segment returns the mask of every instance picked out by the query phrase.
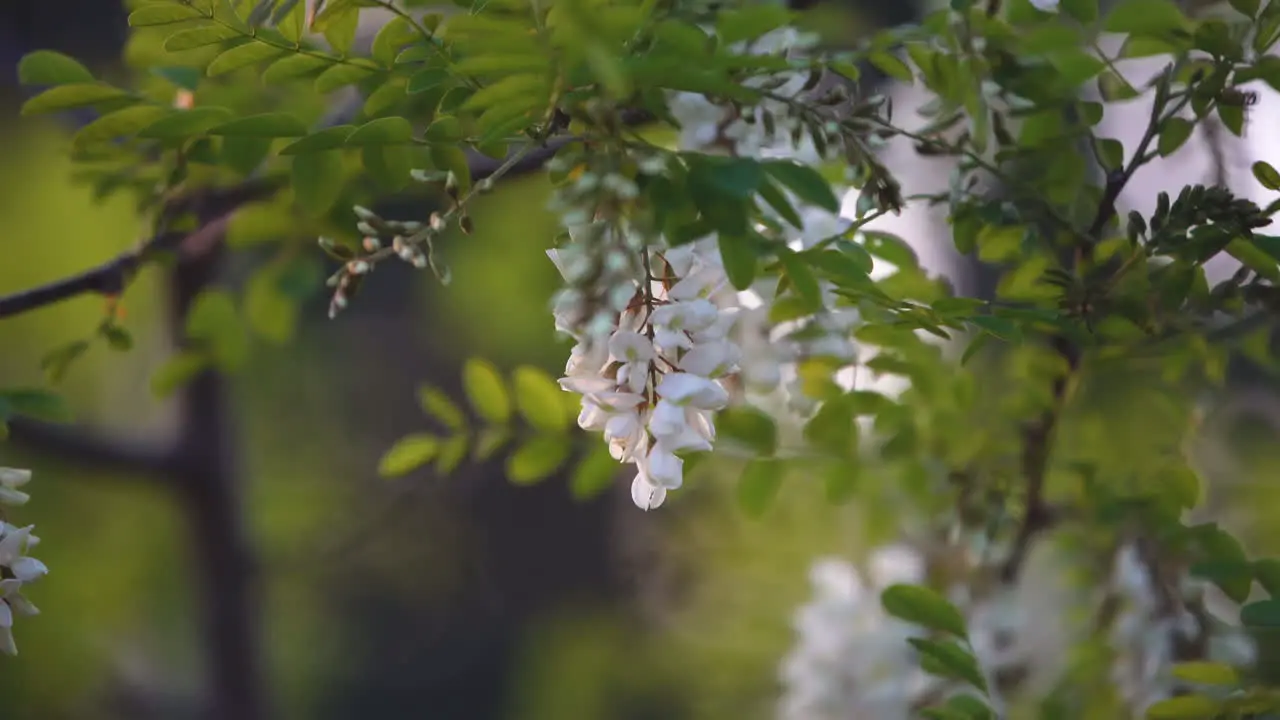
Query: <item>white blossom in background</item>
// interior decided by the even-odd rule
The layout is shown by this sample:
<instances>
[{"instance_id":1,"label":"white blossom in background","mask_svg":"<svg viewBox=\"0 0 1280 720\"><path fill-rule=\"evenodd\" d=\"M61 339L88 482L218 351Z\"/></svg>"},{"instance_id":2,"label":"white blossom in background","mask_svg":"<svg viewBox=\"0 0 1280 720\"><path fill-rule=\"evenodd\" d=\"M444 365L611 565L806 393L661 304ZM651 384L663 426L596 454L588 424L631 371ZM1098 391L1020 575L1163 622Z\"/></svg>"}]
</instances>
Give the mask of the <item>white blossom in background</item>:
<instances>
[{"instance_id":1,"label":"white blossom in background","mask_svg":"<svg viewBox=\"0 0 1280 720\"><path fill-rule=\"evenodd\" d=\"M1254 661L1255 649L1251 640L1238 629L1217 624L1209 626L1188 609L1188 602L1202 601L1205 587L1202 582L1183 577L1176 597L1168 598L1156 584L1137 547L1126 543L1116 553L1111 580L1111 588L1121 607L1111 626L1109 639L1115 655L1110 676L1121 696L1137 716L1142 716L1150 705L1170 697L1178 687L1171 668L1179 659L1176 654L1177 644L1207 639L1208 656L1201 659L1237 666L1249 665Z\"/></svg>"},{"instance_id":2,"label":"white blossom in background","mask_svg":"<svg viewBox=\"0 0 1280 720\"><path fill-rule=\"evenodd\" d=\"M894 583L917 583L923 580L925 568L922 556L906 546L891 546L874 552L865 578L850 562L837 558L821 558L811 567L810 578L814 593L813 599L797 611L794 622L798 640L779 668L784 691L778 710L778 720L907 720L913 716L912 704L937 684L935 679L924 673L907 639L922 635L920 628L889 616L881 606L880 593Z\"/></svg>"},{"instance_id":3,"label":"white blossom in background","mask_svg":"<svg viewBox=\"0 0 1280 720\"><path fill-rule=\"evenodd\" d=\"M39 538L30 533L34 526L19 527L0 520L0 652L15 656L17 650L12 633L12 627L15 616L29 616L38 614L37 608L21 594L23 586L38 579L47 573L47 568L42 562L26 554L39 543ZM0 505L24 505L30 497L16 488L24 486L31 478L30 470L0 467Z\"/></svg>"}]
</instances>

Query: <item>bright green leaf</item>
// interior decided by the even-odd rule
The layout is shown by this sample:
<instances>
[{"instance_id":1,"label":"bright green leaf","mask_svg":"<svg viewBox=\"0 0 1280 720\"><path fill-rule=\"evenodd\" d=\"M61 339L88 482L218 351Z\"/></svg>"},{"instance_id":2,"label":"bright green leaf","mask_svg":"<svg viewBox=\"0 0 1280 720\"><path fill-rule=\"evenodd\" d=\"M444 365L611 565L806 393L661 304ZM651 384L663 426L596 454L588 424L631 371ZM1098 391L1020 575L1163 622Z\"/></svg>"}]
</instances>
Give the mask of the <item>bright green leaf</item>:
<instances>
[{"instance_id":1,"label":"bright green leaf","mask_svg":"<svg viewBox=\"0 0 1280 720\"><path fill-rule=\"evenodd\" d=\"M562 411L561 397L563 392L553 378L542 370L528 366L520 366L513 373L513 386L516 405L521 414L534 429L549 433L562 432L566 427L569 419Z\"/></svg>"},{"instance_id":2,"label":"bright green leaf","mask_svg":"<svg viewBox=\"0 0 1280 720\"><path fill-rule=\"evenodd\" d=\"M313 152L294 155L292 163L293 188L297 204L311 217L324 217L340 196L344 186L345 172L341 152L331 151Z\"/></svg>"},{"instance_id":3,"label":"bright green leaf","mask_svg":"<svg viewBox=\"0 0 1280 720\"><path fill-rule=\"evenodd\" d=\"M465 393L472 406L481 417L492 423L505 425L511 418L511 401L503 377L491 363L483 359L472 358L466 361L463 371L463 384Z\"/></svg>"},{"instance_id":4,"label":"bright green leaf","mask_svg":"<svg viewBox=\"0 0 1280 720\"><path fill-rule=\"evenodd\" d=\"M452 430L458 431L466 427L466 419L460 407L446 394L440 390L431 386L423 385L418 388L417 394L419 405L425 413L439 421Z\"/></svg>"},{"instance_id":5,"label":"bright green leaf","mask_svg":"<svg viewBox=\"0 0 1280 720\"><path fill-rule=\"evenodd\" d=\"M272 112L240 118L209 129L208 134L219 136L263 137L267 138L288 137L299 137L307 134L307 127L293 115L281 112Z\"/></svg>"},{"instance_id":6,"label":"bright green leaf","mask_svg":"<svg viewBox=\"0 0 1280 720\"><path fill-rule=\"evenodd\" d=\"M541 481L561 467L569 457L569 442L565 437L558 435L538 435L523 443L508 459L505 473L513 484L528 485Z\"/></svg>"},{"instance_id":7,"label":"bright green leaf","mask_svg":"<svg viewBox=\"0 0 1280 720\"><path fill-rule=\"evenodd\" d=\"M220 75L275 58L281 55L284 51L273 46L261 43L250 43L231 48L218 55L206 68L206 74L211 77Z\"/></svg>"},{"instance_id":8,"label":"bright green leaf","mask_svg":"<svg viewBox=\"0 0 1280 720\"><path fill-rule=\"evenodd\" d=\"M95 79L92 73L83 65L71 57L55 51L47 50L38 50L23 56L18 65L18 81L25 85L47 85L51 86L81 83L93 83Z\"/></svg>"},{"instance_id":9,"label":"bright green leaf","mask_svg":"<svg viewBox=\"0 0 1280 720\"><path fill-rule=\"evenodd\" d=\"M427 464L437 457L441 448L441 443L438 437L428 434L412 434L400 439L384 453L378 464L378 474L383 477L391 478L405 475Z\"/></svg>"},{"instance_id":10,"label":"bright green leaf","mask_svg":"<svg viewBox=\"0 0 1280 720\"><path fill-rule=\"evenodd\" d=\"M388 145L405 144L412 142L412 127L407 119L396 116L376 119L362 125L348 136L345 145L352 146Z\"/></svg>"},{"instance_id":11,"label":"bright green leaf","mask_svg":"<svg viewBox=\"0 0 1280 720\"><path fill-rule=\"evenodd\" d=\"M205 17L201 12L192 7L174 2L155 2L141 7L133 11L128 17L128 23L130 27L145 27L172 24Z\"/></svg>"},{"instance_id":12,"label":"bright green leaf","mask_svg":"<svg viewBox=\"0 0 1280 720\"><path fill-rule=\"evenodd\" d=\"M23 116L55 112L89 106L109 101L117 101L129 98L130 95L119 89L100 83L75 83L55 86L26 101L20 111Z\"/></svg>"},{"instance_id":13,"label":"bright green leaf","mask_svg":"<svg viewBox=\"0 0 1280 720\"><path fill-rule=\"evenodd\" d=\"M737 495L739 505L749 517L760 517L769 509L780 490L785 471L785 466L782 461L775 458L757 458L748 462L738 482Z\"/></svg>"},{"instance_id":14,"label":"bright green leaf","mask_svg":"<svg viewBox=\"0 0 1280 720\"><path fill-rule=\"evenodd\" d=\"M928 629L947 632L955 636L963 638L967 636L966 624L963 616L949 601L932 589L919 585L895 584L884 590L881 596L881 602L886 612L895 617Z\"/></svg>"},{"instance_id":15,"label":"bright green leaf","mask_svg":"<svg viewBox=\"0 0 1280 720\"><path fill-rule=\"evenodd\" d=\"M350 125L341 125L324 129L295 141L281 149L280 155L294 155L339 149L345 146L347 138L357 129Z\"/></svg>"},{"instance_id":16,"label":"bright green leaf","mask_svg":"<svg viewBox=\"0 0 1280 720\"><path fill-rule=\"evenodd\" d=\"M170 36L164 41L163 48L169 52L178 52L222 43L229 40L242 37L241 33L234 29L220 25L212 25L179 31Z\"/></svg>"},{"instance_id":17,"label":"bright green leaf","mask_svg":"<svg viewBox=\"0 0 1280 720\"><path fill-rule=\"evenodd\" d=\"M202 135L210 129L224 123L232 116L232 112L225 108L213 106L202 106L183 111L174 112L155 121L138 132L138 137L153 139L182 139Z\"/></svg>"}]
</instances>

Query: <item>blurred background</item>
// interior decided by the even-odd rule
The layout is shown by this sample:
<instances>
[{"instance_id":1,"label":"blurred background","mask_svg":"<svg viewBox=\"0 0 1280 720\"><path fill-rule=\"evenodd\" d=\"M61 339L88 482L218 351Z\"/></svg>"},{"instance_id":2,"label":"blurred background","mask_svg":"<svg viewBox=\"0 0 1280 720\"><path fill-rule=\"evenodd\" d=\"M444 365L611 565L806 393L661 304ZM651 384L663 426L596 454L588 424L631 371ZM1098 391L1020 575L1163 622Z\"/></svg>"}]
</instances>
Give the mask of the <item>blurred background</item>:
<instances>
[{"instance_id":1,"label":"blurred background","mask_svg":"<svg viewBox=\"0 0 1280 720\"><path fill-rule=\"evenodd\" d=\"M435 720L721 720L769 717L776 692L776 664L791 642L790 613L808 595L807 570L815 554L855 552L869 532L892 536L892 519L862 517L857 506L831 506L814 483L789 487L763 520L746 520L730 500L732 485L701 474L662 512L641 514L630 503L624 477L607 493L586 501L574 499L563 476L529 487L513 487L503 476L500 460L464 466L447 479L423 471L391 481L376 477L378 458L398 437L429 425L414 396L422 382L461 398L460 369L466 357L483 356L505 369L528 363L558 375L569 347L554 340L547 301L559 278L543 254L556 230L544 208L549 186L535 177L505 183L476 210L477 232L442 243L454 275L451 286L390 266L336 322L326 319L327 298L318 293L305 303L295 341L284 347L255 344L248 370L224 382L216 465L226 495L202 499L165 474L131 472L95 445L21 433L0 447L0 464L34 468L33 501L20 514L45 539L37 554L52 570L29 594L43 614L17 623L18 658L0 658L0 719L9 720L196 718L212 678L255 685L236 692L263 697L271 719L428 718ZM96 203L89 189L74 182L65 150L71 119L19 118L22 95L12 68L24 53L44 47L69 53L108 77L120 75L126 13L118 3L101 0L10 0L0 8L0 133L0 294L66 276L126 251L145 233L127 199ZM117 354L95 345L61 384L80 423L101 437L141 447L174 434L188 412L152 397L149 375L171 355L169 282L164 270L148 269L124 298L134 351ZM42 385L41 356L91 333L104 313L102 298L91 295L0 323L0 386ZM837 1L808 8L809 21L842 42L911 17L910 4ZM1274 434L1265 403L1246 403L1256 448L1249 467L1267 467ZM249 581L244 613L218 617L221 577ZM237 657L218 627L231 627L252 645L238 651L260 660L250 668L212 668ZM236 523L224 538L202 526L214 510ZM397 217L426 216L420 205L407 204ZM1242 495L1222 508L1247 507L1259 497ZM232 258L225 270L234 275L247 260ZM1265 547L1267 526L1252 537Z\"/></svg>"}]
</instances>

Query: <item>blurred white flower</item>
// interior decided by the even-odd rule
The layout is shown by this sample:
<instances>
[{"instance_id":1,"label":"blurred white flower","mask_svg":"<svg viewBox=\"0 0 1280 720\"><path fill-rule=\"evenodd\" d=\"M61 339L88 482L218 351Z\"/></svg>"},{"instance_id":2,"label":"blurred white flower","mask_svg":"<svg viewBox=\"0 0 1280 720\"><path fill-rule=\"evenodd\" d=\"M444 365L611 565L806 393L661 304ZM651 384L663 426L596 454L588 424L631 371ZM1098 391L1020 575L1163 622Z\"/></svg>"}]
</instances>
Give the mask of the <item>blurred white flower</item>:
<instances>
[{"instance_id":1,"label":"blurred white flower","mask_svg":"<svg viewBox=\"0 0 1280 720\"><path fill-rule=\"evenodd\" d=\"M15 655L17 651L12 632L14 617L37 615L39 610L20 593L24 585L34 582L48 573L48 569L41 561L28 555L29 550L39 544L39 538L32 534L33 526L20 527L0 520L0 652ZM12 505L24 505L29 499L28 494L15 490L31 480L31 471L11 468L0 468L0 503Z\"/></svg>"}]
</instances>

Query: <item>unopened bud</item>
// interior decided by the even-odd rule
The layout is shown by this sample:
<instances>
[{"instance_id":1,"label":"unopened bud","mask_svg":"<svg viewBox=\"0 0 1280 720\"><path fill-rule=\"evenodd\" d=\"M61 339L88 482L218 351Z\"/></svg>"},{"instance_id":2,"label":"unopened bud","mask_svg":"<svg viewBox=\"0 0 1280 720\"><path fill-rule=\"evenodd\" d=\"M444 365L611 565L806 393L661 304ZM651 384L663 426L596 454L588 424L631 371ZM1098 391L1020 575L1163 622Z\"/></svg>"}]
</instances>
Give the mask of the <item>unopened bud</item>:
<instances>
[{"instance_id":1,"label":"unopened bud","mask_svg":"<svg viewBox=\"0 0 1280 720\"><path fill-rule=\"evenodd\" d=\"M378 238L370 236L363 238L362 245L366 252L375 252L381 248L381 244Z\"/></svg>"},{"instance_id":2,"label":"unopened bud","mask_svg":"<svg viewBox=\"0 0 1280 720\"><path fill-rule=\"evenodd\" d=\"M483 193L491 191L494 186L494 182L491 178L487 177L480 180L477 184L477 191Z\"/></svg>"},{"instance_id":3,"label":"unopened bud","mask_svg":"<svg viewBox=\"0 0 1280 720\"><path fill-rule=\"evenodd\" d=\"M367 221L376 221L380 219L374 212L360 205L355 205L352 209L355 214L362 220Z\"/></svg>"},{"instance_id":4,"label":"unopened bud","mask_svg":"<svg viewBox=\"0 0 1280 720\"><path fill-rule=\"evenodd\" d=\"M372 266L365 260L357 260L351 262L346 266L348 272L354 275L362 275L368 273Z\"/></svg>"},{"instance_id":5,"label":"unopened bud","mask_svg":"<svg viewBox=\"0 0 1280 720\"><path fill-rule=\"evenodd\" d=\"M367 236L378 235L378 230L372 224L362 221L357 223L357 227L358 231Z\"/></svg>"},{"instance_id":6,"label":"unopened bud","mask_svg":"<svg viewBox=\"0 0 1280 720\"><path fill-rule=\"evenodd\" d=\"M474 231L474 225L471 216L462 216L459 222L459 226L464 234L469 235Z\"/></svg>"},{"instance_id":7,"label":"unopened bud","mask_svg":"<svg viewBox=\"0 0 1280 720\"><path fill-rule=\"evenodd\" d=\"M429 219L430 228L434 231L439 232L444 230L447 225L447 221L437 212L433 212Z\"/></svg>"}]
</instances>

